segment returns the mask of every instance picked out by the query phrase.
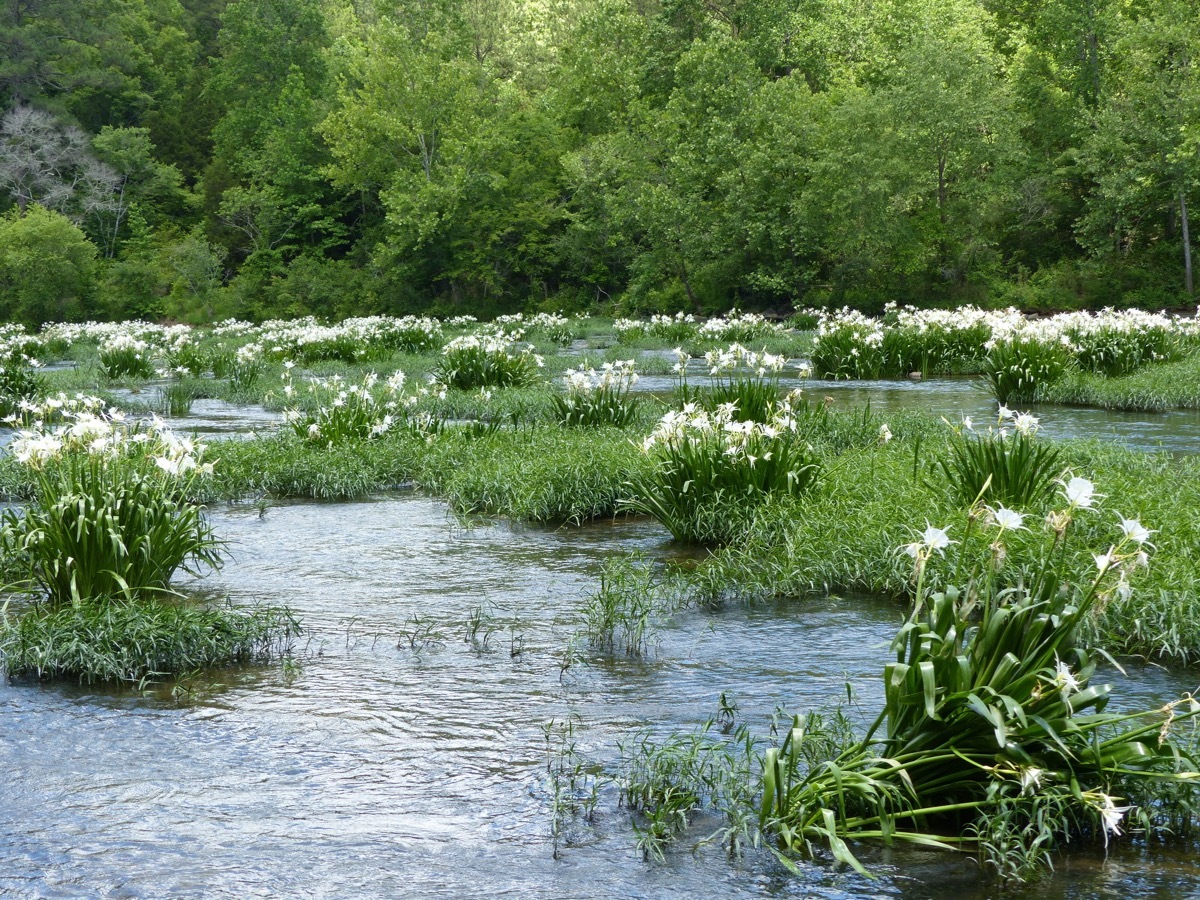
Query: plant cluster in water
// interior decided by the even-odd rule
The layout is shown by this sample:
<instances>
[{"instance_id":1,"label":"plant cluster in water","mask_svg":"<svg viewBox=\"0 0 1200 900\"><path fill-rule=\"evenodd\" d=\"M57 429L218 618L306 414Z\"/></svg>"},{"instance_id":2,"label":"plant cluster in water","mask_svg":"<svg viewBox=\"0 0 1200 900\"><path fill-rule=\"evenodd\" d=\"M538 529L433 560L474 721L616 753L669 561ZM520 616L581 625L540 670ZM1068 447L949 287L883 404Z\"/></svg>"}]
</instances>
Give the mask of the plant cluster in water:
<instances>
[{"instance_id":1,"label":"plant cluster in water","mask_svg":"<svg viewBox=\"0 0 1200 900\"><path fill-rule=\"evenodd\" d=\"M11 617L6 608L0 628L0 649L8 672L76 676L85 680L134 680L210 665L270 657L296 633L297 625L287 610L240 611L191 607L168 589L176 570L221 565L221 545L194 499L214 469L203 459L205 447L177 437L156 420L147 426L135 424L94 396L73 398L59 397L21 408L27 427L12 442L11 455L27 472L31 495L27 508L5 510L0 517L0 553L14 582L6 590L25 594L31 608Z\"/></svg>"}]
</instances>

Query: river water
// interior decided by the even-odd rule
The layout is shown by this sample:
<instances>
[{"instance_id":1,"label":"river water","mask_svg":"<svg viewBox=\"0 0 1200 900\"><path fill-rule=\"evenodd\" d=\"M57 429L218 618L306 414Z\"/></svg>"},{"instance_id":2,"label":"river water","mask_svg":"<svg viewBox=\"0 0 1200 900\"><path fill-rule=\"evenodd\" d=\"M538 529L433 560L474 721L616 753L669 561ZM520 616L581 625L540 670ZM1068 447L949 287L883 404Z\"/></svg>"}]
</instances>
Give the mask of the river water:
<instances>
[{"instance_id":1,"label":"river water","mask_svg":"<svg viewBox=\"0 0 1200 900\"><path fill-rule=\"evenodd\" d=\"M898 410L924 411L958 423L965 416L970 416L977 427L996 423L997 406L979 377L901 380L831 381L788 377L780 380L784 389L801 388L809 398L830 398L837 409L860 408L869 402L873 411L885 414ZM1039 417L1043 436L1059 439L1099 439L1146 451L1163 450L1178 455L1200 454L1200 412L1181 410L1162 412L1132 412L1054 405L1032 406L1014 403L1015 410L1032 412ZM666 397L674 390L676 381L671 376L642 376L635 387L636 391L656 394ZM707 386L707 375L698 368L690 377L693 386Z\"/></svg>"},{"instance_id":2,"label":"river water","mask_svg":"<svg viewBox=\"0 0 1200 900\"><path fill-rule=\"evenodd\" d=\"M433 501L405 495L363 503L282 505L265 511L227 507L212 514L217 532L232 542L232 560L195 587L244 602L289 603L308 626L297 673L275 668L226 673L188 701L64 685L0 684L0 895L47 897L107 896L522 897L988 897L971 860L939 853L866 849L861 856L879 877L874 882L823 864L802 864L797 878L759 850L731 862L718 848L690 849L716 822L702 822L663 863L643 863L613 789L604 790L595 824L570 827L558 860L552 853L544 725L575 718L579 752L602 768L616 763L618 743L645 727L662 734L695 728L713 713L721 691L739 703L739 719L763 734L775 706L800 711L838 700L850 681L865 709L878 703L885 648L902 617L896 605L859 598L681 613L660 633L656 651L644 662L584 657L563 671L563 651L580 624L580 607L606 561L632 552L663 559L673 551L659 527L635 521L550 532L485 525L464 531ZM1038 892L1047 897L1185 896L1200 891L1200 865L1189 853L1128 849L1068 856ZM1157 704L1192 686L1186 676L1147 667L1116 678L1124 703ZM496 630L485 648L466 640L468 620L483 607Z\"/></svg>"}]
</instances>

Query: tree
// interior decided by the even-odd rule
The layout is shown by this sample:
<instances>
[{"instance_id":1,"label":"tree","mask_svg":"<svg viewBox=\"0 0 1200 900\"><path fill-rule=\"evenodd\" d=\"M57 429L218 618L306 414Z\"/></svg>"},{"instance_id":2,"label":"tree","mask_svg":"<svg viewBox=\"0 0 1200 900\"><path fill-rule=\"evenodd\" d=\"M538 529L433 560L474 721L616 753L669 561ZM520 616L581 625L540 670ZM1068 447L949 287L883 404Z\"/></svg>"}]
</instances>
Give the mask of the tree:
<instances>
[{"instance_id":1,"label":"tree","mask_svg":"<svg viewBox=\"0 0 1200 900\"><path fill-rule=\"evenodd\" d=\"M115 177L111 209L98 228L105 257L112 258L116 253L119 242L128 225L129 212L136 204L147 224L154 225L185 217L189 206L189 197L182 187L182 176L174 166L157 162L148 128L114 128L106 125L93 141L93 147L103 163L109 166Z\"/></svg>"},{"instance_id":2,"label":"tree","mask_svg":"<svg viewBox=\"0 0 1200 900\"><path fill-rule=\"evenodd\" d=\"M92 155L89 138L79 129L61 122L47 112L23 106L12 110L0 120L0 186L15 202L21 216L32 203L61 212L78 225L91 217L109 213L116 207L114 198L120 179L115 171Z\"/></svg>"},{"instance_id":3,"label":"tree","mask_svg":"<svg viewBox=\"0 0 1200 900\"><path fill-rule=\"evenodd\" d=\"M1128 254L1147 249L1162 240L1181 240L1184 290L1190 295L1194 290L1190 239L1189 200L1200 185L1200 160L1194 131L1200 112L1200 20L1188 0L1150 0L1140 15L1124 20L1117 40L1110 89L1097 115L1095 129L1082 148L1081 159L1096 183L1079 224L1080 240L1096 254Z\"/></svg>"},{"instance_id":4,"label":"tree","mask_svg":"<svg viewBox=\"0 0 1200 900\"><path fill-rule=\"evenodd\" d=\"M829 227L827 248L833 265L846 273L919 277L924 283L951 285L996 262L996 234L991 220L1007 189L1006 172L1021 149L1010 94L1002 79L1002 64L987 38L987 17L971 1L941 4L910 32L887 79L877 87L846 87L834 112L816 168L816 191Z\"/></svg>"},{"instance_id":5,"label":"tree","mask_svg":"<svg viewBox=\"0 0 1200 900\"><path fill-rule=\"evenodd\" d=\"M76 225L61 214L34 204L22 213L14 209L0 219L0 318L6 321L20 321L33 326L49 321L74 320L91 315L96 273L96 248Z\"/></svg>"}]
</instances>

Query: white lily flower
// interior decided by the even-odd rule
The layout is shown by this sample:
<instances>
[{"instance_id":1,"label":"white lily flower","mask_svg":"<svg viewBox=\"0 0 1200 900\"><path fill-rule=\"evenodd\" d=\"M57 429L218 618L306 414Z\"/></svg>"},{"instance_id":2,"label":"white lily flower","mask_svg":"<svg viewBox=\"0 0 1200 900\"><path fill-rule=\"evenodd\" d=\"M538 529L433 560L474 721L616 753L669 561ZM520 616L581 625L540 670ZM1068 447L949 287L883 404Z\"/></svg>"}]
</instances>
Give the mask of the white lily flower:
<instances>
[{"instance_id":1,"label":"white lily flower","mask_svg":"<svg viewBox=\"0 0 1200 900\"><path fill-rule=\"evenodd\" d=\"M1136 519L1126 519L1122 517L1121 522L1122 531L1125 537L1140 545L1145 543L1153 532L1145 527Z\"/></svg>"},{"instance_id":2,"label":"white lily flower","mask_svg":"<svg viewBox=\"0 0 1200 900\"><path fill-rule=\"evenodd\" d=\"M1094 484L1088 479L1076 476L1071 478L1064 486L1064 494L1069 504L1075 508L1091 508L1096 497Z\"/></svg>"},{"instance_id":3,"label":"white lily flower","mask_svg":"<svg viewBox=\"0 0 1200 900\"><path fill-rule=\"evenodd\" d=\"M1003 530L1016 530L1024 528L1023 521L1023 515L1013 510L1000 506L993 513L994 519L997 525Z\"/></svg>"}]
</instances>

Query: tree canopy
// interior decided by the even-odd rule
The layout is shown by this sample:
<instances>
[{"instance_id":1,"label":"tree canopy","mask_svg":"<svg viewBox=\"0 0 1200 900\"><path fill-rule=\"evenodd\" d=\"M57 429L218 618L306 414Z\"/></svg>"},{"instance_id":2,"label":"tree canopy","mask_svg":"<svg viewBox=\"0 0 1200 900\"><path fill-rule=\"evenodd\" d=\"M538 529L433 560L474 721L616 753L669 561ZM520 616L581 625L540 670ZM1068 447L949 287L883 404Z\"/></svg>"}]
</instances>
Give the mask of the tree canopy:
<instances>
[{"instance_id":1,"label":"tree canopy","mask_svg":"<svg viewBox=\"0 0 1200 900\"><path fill-rule=\"evenodd\" d=\"M43 242L59 234L82 276L59 301L5 300L47 316L142 314L189 318L418 311L490 313L532 307L710 311L840 305L992 303L1030 308L1183 304L1193 291L1189 210L1200 205L1200 19L1189 0L429 0L414 4L359 0L0 0L0 213ZM80 255L76 233L95 250Z\"/></svg>"}]
</instances>

